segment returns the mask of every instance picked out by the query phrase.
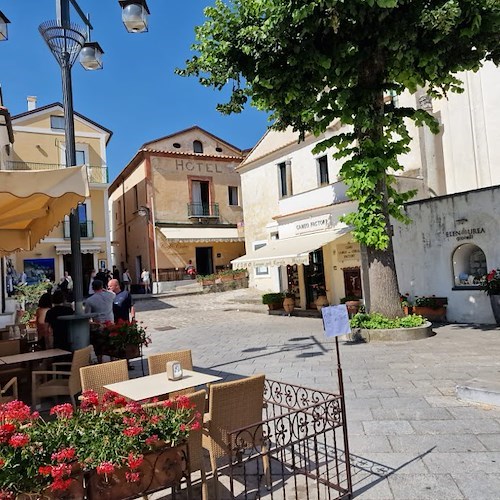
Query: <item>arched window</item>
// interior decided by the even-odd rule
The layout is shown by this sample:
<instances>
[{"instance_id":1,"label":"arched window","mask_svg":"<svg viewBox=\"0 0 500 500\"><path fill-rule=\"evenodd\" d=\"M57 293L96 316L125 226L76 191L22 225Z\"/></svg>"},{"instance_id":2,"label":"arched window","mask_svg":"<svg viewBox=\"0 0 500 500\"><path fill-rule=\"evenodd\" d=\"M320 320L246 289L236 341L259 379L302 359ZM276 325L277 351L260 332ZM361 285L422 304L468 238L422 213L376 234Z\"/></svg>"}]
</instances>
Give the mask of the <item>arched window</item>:
<instances>
[{"instance_id":1,"label":"arched window","mask_svg":"<svg viewBox=\"0 0 500 500\"><path fill-rule=\"evenodd\" d=\"M197 140L193 141L193 151L196 153L203 153L203 146L201 141Z\"/></svg>"},{"instance_id":2,"label":"arched window","mask_svg":"<svg viewBox=\"0 0 500 500\"><path fill-rule=\"evenodd\" d=\"M479 285L481 277L487 274L487 266L485 254L481 248L474 244L470 243L460 245L455 250L452 257L454 280L455 287Z\"/></svg>"}]
</instances>

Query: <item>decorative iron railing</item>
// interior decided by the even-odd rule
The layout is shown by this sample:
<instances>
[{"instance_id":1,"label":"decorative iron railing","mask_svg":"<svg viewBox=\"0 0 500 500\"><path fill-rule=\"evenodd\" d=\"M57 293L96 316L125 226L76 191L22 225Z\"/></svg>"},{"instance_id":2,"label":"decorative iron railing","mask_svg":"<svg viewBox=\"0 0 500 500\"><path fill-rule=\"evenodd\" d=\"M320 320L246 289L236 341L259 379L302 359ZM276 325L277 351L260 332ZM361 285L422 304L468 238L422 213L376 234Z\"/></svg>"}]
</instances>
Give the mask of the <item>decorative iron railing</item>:
<instances>
[{"instance_id":1,"label":"decorative iron railing","mask_svg":"<svg viewBox=\"0 0 500 500\"><path fill-rule=\"evenodd\" d=\"M31 162L7 161L6 164L6 169L11 170L56 170L66 168L66 166L62 164L55 164ZM103 184L108 183L108 172L106 167L100 166L95 166L87 165L87 171L89 182L94 183Z\"/></svg>"},{"instance_id":2,"label":"decorative iron railing","mask_svg":"<svg viewBox=\"0 0 500 500\"><path fill-rule=\"evenodd\" d=\"M188 218L219 218L219 205L216 203L211 204L207 203L188 203L187 207L188 209Z\"/></svg>"},{"instance_id":3,"label":"decorative iron railing","mask_svg":"<svg viewBox=\"0 0 500 500\"><path fill-rule=\"evenodd\" d=\"M94 238L93 220L88 220L80 223L80 238ZM70 238L70 225L69 221L64 221L64 238Z\"/></svg>"}]
</instances>

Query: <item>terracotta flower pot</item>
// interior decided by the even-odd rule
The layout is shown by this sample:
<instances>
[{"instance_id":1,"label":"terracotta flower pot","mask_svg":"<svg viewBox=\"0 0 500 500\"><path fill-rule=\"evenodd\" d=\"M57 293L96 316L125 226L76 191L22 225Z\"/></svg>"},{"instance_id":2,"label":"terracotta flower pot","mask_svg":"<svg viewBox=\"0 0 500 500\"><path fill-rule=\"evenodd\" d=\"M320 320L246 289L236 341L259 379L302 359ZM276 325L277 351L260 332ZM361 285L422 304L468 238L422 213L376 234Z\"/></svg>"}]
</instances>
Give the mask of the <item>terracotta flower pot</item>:
<instances>
[{"instance_id":1,"label":"terracotta flower pot","mask_svg":"<svg viewBox=\"0 0 500 500\"><path fill-rule=\"evenodd\" d=\"M317 297L315 301L316 309L317 307L318 311L321 311L322 308L329 305L329 303L328 299L326 295L321 295Z\"/></svg>"},{"instance_id":2,"label":"terracotta flower pot","mask_svg":"<svg viewBox=\"0 0 500 500\"><path fill-rule=\"evenodd\" d=\"M291 314L293 311L295 307L295 299L290 297L288 297L283 300L283 307L285 311L287 314Z\"/></svg>"},{"instance_id":3,"label":"terracotta flower pot","mask_svg":"<svg viewBox=\"0 0 500 500\"><path fill-rule=\"evenodd\" d=\"M421 315L431 321L446 322L446 307L442 306L435 308L420 306L413 306L413 314Z\"/></svg>"}]
</instances>

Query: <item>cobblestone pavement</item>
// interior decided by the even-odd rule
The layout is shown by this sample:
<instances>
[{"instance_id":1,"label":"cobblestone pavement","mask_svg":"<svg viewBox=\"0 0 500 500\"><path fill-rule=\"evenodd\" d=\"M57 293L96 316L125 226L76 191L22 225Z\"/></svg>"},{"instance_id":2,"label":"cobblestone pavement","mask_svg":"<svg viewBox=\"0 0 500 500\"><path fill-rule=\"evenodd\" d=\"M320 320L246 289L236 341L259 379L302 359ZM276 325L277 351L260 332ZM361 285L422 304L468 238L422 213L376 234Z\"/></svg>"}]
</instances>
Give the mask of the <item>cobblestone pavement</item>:
<instances>
[{"instance_id":1,"label":"cobblestone pavement","mask_svg":"<svg viewBox=\"0 0 500 500\"><path fill-rule=\"evenodd\" d=\"M435 328L436 336L423 340L409 342L358 344L341 343L341 355L346 394L346 403L355 496L362 499L466 499L483 500L500 498L500 408L468 404L455 398L455 386L472 378L500 379L500 329L459 325L446 325ZM263 372L270 378L331 391L336 389L335 343L324 337L321 321L317 319L267 315L265 307L260 304L260 294L252 290L237 290L215 294L199 294L137 301L138 316L149 328L154 343L144 351L146 356L154 352L190 348L197 368L220 374L226 379Z\"/></svg>"}]
</instances>

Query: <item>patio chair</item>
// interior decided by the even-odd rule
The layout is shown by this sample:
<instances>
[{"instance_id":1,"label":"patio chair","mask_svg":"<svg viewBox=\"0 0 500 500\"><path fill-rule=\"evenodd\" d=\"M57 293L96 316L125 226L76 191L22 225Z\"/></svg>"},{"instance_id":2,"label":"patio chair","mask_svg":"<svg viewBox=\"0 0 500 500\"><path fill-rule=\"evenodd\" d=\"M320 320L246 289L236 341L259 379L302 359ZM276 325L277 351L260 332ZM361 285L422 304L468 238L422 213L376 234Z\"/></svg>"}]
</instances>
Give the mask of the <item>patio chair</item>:
<instances>
[{"instance_id":1,"label":"patio chair","mask_svg":"<svg viewBox=\"0 0 500 500\"><path fill-rule=\"evenodd\" d=\"M170 361L179 361L183 370L193 370L193 367L191 350L182 350L178 351L167 352L149 356L148 359L148 369L150 375L166 372L166 363ZM191 394L196 390L193 388L173 392L168 395L169 399L173 399L180 395L187 395Z\"/></svg>"},{"instance_id":2,"label":"patio chair","mask_svg":"<svg viewBox=\"0 0 500 500\"><path fill-rule=\"evenodd\" d=\"M80 370L80 374L82 391L91 390L95 391L99 396L100 399L107 391L103 386L110 384L129 380L128 365L126 358L121 360L114 361L101 364L83 367Z\"/></svg>"},{"instance_id":3,"label":"patio chair","mask_svg":"<svg viewBox=\"0 0 500 500\"><path fill-rule=\"evenodd\" d=\"M8 356L18 354L20 353L20 341L19 339L16 339L12 340L6 340L0 341L0 357L3 356Z\"/></svg>"},{"instance_id":4,"label":"patio chair","mask_svg":"<svg viewBox=\"0 0 500 500\"><path fill-rule=\"evenodd\" d=\"M262 421L262 412L264 401L264 389L265 375L255 375L244 379L210 385L209 400L209 412L205 416L205 420L203 428L203 447L209 451L211 466L213 474L215 498L219 498L217 459L224 457L229 457L229 451L234 449L235 442L230 442L229 433L235 430L249 427ZM255 448L261 445L262 451L263 468L267 487L271 485L270 477L269 458L265 444L262 439L262 433L260 429L255 429L248 434L252 436L247 448Z\"/></svg>"},{"instance_id":5,"label":"patio chair","mask_svg":"<svg viewBox=\"0 0 500 500\"><path fill-rule=\"evenodd\" d=\"M18 399L18 391L17 378L13 377L2 387L0 387L0 403L6 403ZM10 390L12 390L12 396L4 395Z\"/></svg>"},{"instance_id":6,"label":"patio chair","mask_svg":"<svg viewBox=\"0 0 500 500\"><path fill-rule=\"evenodd\" d=\"M80 374L80 368L89 365L91 353L91 345L75 351L71 362L59 362L53 363L53 370L32 371L32 403L35 408L41 398L51 397L63 395L69 396L74 407L76 407L75 395L81 391ZM57 369L67 365L69 369L65 371Z\"/></svg>"}]
</instances>

